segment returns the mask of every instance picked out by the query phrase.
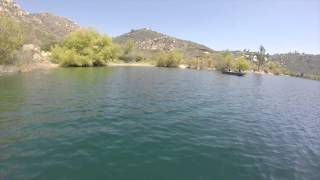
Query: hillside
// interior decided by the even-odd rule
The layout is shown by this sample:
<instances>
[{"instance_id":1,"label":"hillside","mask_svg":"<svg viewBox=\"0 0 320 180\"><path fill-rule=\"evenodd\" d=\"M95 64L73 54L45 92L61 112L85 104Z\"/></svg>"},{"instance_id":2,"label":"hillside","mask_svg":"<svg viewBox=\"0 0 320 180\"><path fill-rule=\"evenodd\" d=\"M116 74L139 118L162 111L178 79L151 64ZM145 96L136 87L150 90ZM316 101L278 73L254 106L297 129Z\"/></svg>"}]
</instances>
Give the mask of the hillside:
<instances>
[{"instance_id":1,"label":"hillside","mask_svg":"<svg viewBox=\"0 0 320 180\"><path fill-rule=\"evenodd\" d=\"M303 54L293 53L289 53L287 54L276 54L271 56L271 60L277 61L290 71L294 73L301 73L307 75L320 75L320 55Z\"/></svg>"},{"instance_id":2,"label":"hillside","mask_svg":"<svg viewBox=\"0 0 320 180\"><path fill-rule=\"evenodd\" d=\"M291 74L299 76L303 75L304 76L312 76L314 75L319 76L320 74L320 55L307 54L301 53L282 53L284 54L279 54L267 55L268 60L274 61L277 62L283 67L290 71ZM229 51L233 54L236 55L245 54L252 59L256 54L256 52L248 51Z\"/></svg>"},{"instance_id":3,"label":"hillside","mask_svg":"<svg viewBox=\"0 0 320 180\"><path fill-rule=\"evenodd\" d=\"M147 56L149 56L158 51L163 50L169 50L174 48L178 49L183 53L185 58L192 59L192 58L202 56L215 51L203 45L189 41L183 40L160 33L146 28L142 29L134 30L114 38L114 42L123 45L129 40L133 40L136 48ZM282 66L286 68L291 72L296 74L315 75L320 75L320 55L299 54L295 53L290 53L286 54L277 54L269 56L270 60L279 62ZM240 51L234 51L233 54L248 53Z\"/></svg>"},{"instance_id":4,"label":"hillside","mask_svg":"<svg viewBox=\"0 0 320 180\"><path fill-rule=\"evenodd\" d=\"M53 15L49 13L33 13L31 14L21 9L14 0L0 0L0 16L8 16L13 18L22 24L26 32L26 43L38 45L45 48L52 43L57 42L63 39L67 34L80 28L80 26L70 20L63 17Z\"/></svg>"},{"instance_id":5,"label":"hillside","mask_svg":"<svg viewBox=\"0 0 320 180\"><path fill-rule=\"evenodd\" d=\"M129 40L133 40L136 48L140 51L148 55L150 55L161 50L167 51L175 48L179 50L183 53L185 57L194 57L201 56L204 54L213 52L213 50L203 45L194 42L183 40L163 34L150 29L144 28L143 29L133 30L129 32L114 38L114 42L123 45Z\"/></svg>"}]
</instances>

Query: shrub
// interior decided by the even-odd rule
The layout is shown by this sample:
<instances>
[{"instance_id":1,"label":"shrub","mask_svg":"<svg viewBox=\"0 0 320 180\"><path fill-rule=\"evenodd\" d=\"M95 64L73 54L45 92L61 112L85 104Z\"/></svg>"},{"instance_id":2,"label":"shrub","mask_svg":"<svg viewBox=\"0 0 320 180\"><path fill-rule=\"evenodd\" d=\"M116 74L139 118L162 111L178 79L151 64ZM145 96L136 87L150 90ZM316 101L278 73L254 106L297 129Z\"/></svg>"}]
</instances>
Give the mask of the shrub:
<instances>
[{"instance_id":1,"label":"shrub","mask_svg":"<svg viewBox=\"0 0 320 180\"><path fill-rule=\"evenodd\" d=\"M134 41L131 39L129 40L128 40L126 44L121 48L122 52L120 56L119 55L119 59L125 62L126 63L135 62L139 62L145 60L145 58L142 54L138 52L134 45Z\"/></svg>"},{"instance_id":2,"label":"shrub","mask_svg":"<svg viewBox=\"0 0 320 180\"><path fill-rule=\"evenodd\" d=\"M63 66L102 66L107 64L109 60L115 59L118 54L118 47L113 45L111 38L106 35L102 35L93 30L85 29L70 33L60 45L56 45L51 49L52 55L52 61L60 64Z\"/></svg>"},{"instance_id":3,"label":"shrub","mask_svg":"<svg viewBox=\"0 0 320 180\"><path fill-rule=\"evenodd\" d=\"M216 69L223 70L229 70L229 71L234 68L234 59L232 55L230 54L224 54L223 56L222 54L222 59L218 62L216 66L218 68Z\"/></svg>"},{"instance_id":4,"label":"shrub","mask_svg":"<svg viewBox=\"0 0 320 180\"><path fill-rule=\"evenodd\" d=\"M282 68L280 64L276 62L270 61L265 65L264 70L265 72L269 73L269 72L277 75L287 73L284 71L287 71L283 68Z\"/></svg>"},{"instance_id":5,"label":"shrub","mask_svg":"<svg viewBox=\"0 0 320 180\"><path fill-rule=\"evenodd\" d=\"M136 62L140 62L144 60L145 60L144 56L140 55L137 55L135 59Z\"/></svg>"},{"instance_id":6,"label":"shrub","mask_svg":"<svg viewBox=\"0 0 320 180\"><path fill-rule=\"evenodd\" d=\"M240 72L248 70L250 68L250 64L249 63L244 57L241 57L237 59L235 63L235 69L236 69Z\"/></svg>"},{"instance_id":7,"label":"shrub","mask_svg":"<svg viewBox=\"0 0 320 180\"><path fill-rule=\"evenodd\" d=\"M181 53L178 50L174 49L168 52L161 51L161 52L155 55L154 59L156 62L156 66L161 67L177 67L179 66L181 62L183 57Z\"/></svg>"},{"instance_id":8,"label":"shrub","mask_svg":"<svg viewBox=\"0 0 320 180\"><path fill-rule=\"evenodd\" d=\"M13 19L8 17L0 17L0 64L12 64L14 61L13 53L14 51L19 49L23 45L24 39L24 32L22 26Z\"/></svg>"}]
</instances>

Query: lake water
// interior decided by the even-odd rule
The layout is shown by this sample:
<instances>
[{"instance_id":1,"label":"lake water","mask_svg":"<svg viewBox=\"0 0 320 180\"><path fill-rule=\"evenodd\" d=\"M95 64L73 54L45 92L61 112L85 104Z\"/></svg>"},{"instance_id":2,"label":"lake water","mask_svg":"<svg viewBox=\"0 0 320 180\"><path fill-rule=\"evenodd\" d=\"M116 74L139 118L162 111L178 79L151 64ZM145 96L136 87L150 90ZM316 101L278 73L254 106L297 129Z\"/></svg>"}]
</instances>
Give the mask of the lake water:
<instances>
[{"instance_id":1,"label":"lake water","mask_svg":"<svg viewBox=\"0 0 320 180\"><path fill-rule=\"evenodd\" d=\"M45 72L36 72L0 77L0 180L28 179L51 180L84 179L141 180L260 180L320 180L320 82L290 77L250 75L243 77L224 75L217 72L158 68L134 67L115 67L113 68L86 68L56 69Z\"/></svg>"}]
</instances>

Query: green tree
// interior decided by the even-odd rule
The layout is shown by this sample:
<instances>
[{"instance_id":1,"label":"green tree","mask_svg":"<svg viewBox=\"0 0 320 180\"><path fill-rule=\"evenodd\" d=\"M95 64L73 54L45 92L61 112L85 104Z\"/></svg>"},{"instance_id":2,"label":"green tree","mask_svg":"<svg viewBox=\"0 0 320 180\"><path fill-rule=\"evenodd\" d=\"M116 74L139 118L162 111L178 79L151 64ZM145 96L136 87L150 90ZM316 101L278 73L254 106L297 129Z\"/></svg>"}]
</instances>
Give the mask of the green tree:
<instances>
[{"instance_id":1,"label":"green tree","mask_svg":"<svg viewBox=\"0 0 320 180\"><path fill-rule=\"evenodd\" d=\"M142 58L143 58L137 51L134 46L134 41L131 39L129 39L126 44L122 47L122 53L120 57L118 58L121 60L127 63L139 60Z\"/></svg>"},{"instance_id":2,"label":"green tree","mask_svg":"<svg viewBox=\"0 0 320 180\"><path fill-rule=\"evenodd\" d=\"M102 66L107 64L109 60L112 60L116 58L118 54L117 46L112 43L112 39L106 35L102 35L93 30L87 29L83 29L78 31L70 33L60 45L56 45L51 49L53 61L60 64L64 66Z\"/></svg>"},{"instance_id":3,"label":"green tree","mask_svg":"<svg viewBox=\"0 0 320 180\"><path fill-rule=\"evenodd\" d=\"M181 52L176 49L173 49L168 52L161 51L160 53L156 54L154 58L156 62L156 66L161 67L178 67L180 64L183 58L183 56Z\"/></svg>"},{"instance_id":4,"label":"green tree","mask_svg":"<svg viewBox=\"0 0 320 180\"><path fill-rule=\"evenodd\" d=\"M172 49L168 54L167 61L167 67L178 67L180 64L182 60L183 56L181 52L176 49Z\"/></svg>"},{"instance_id":5,"label":"green tree","mask_svg":"<svg viewBox=\"0 0 320 180\"><path fill-rule=\"evenodd\" d=\"M258 70L259 72L264 63L266 59L266 49L261 45L259 49L259 52L257 54L258 66Z\"/></svg>"},{"instance_id":6,"label":"green tree","mask_svg":"<svg viewBox=\"0 0 320 180\"><path fill-rule=\"evenodd\" d=\"M120 55L121 49L119 45L115 44L114 43L111 53L111 60L113 61L119 57Z\"/></svg>"},{"instance_id":7,"label":"green tree","mask_svg":"<svg viewBox=\"0 0 320 180\"><path fill-rule=\"evenodd\" d=\"M23 45L24 39L24 32L22 26L13 19L9 17L0 17L0 64L9 64L13 63L13 58L11 58L14 51L19 49Z\"/></svg>"},{"instance_id":8,"label":"green tree","mask_svg":"<svg viewBox=\"0 0 320 180\"><path fill-rule=\"evenodd\" d=\"M241 58L238 58L235 64L235 68L240 72L248 70L250 68L250 64L249 63L244 57L239 57Z\"/></svg>"},{"instance_id":9,"label":"green tree","mask_svg":"<svg viewBox=\"0 0 320 180\"><path fill-rule=\"evenodd\" d=\"M129 39L126 44L124 48L124 55L127 55L133 52L134 48L134 43L132 39Z\"/></svg>"},{"instance_id":10,"label":"green tree","mask_svg":"<svg viewBox=\"0 0 320 180\"><path fill-rule=\"evenodd\" d=\"M234 59L232 55L230 54L226 55L225 55L223 59L222 66L221 68L224 70L226 70L231 71L234 66L234 62L233 62L234 60L232 59Z\"/></svg>"},{"instance_id":11,"label":"green tree","mask_svg":"<svg viewBox=\"0 0 320 180\"><path fill-rule=\"evenodd\" d=\"M156 63L156 66L161 67L166 67L167 65L166 66L167 62L166 64L167 58L167 53L163 51L160 51L160 52L154 55L153 58Z\"/></svg>"}]
</instances>

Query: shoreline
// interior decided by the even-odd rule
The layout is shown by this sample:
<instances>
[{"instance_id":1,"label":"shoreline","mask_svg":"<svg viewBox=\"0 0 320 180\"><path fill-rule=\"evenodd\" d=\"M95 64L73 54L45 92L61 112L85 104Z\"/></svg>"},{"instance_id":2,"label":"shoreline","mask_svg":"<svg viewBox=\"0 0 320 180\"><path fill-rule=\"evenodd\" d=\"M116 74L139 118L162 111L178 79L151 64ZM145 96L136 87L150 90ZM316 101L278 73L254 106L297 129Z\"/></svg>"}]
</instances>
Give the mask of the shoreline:
<instances>
[{"instance_id":1,"label":"shoreline","mask_svg":"<svg viewBox=\"0 0 320 180\"><path fill-rule=\"evenodd\" d=\"M108 63L106 67L156 67L156 66L149 63L131 63L115 62L111 62L113 63Z\"/></svg>"},{"instance_id":2,"label":"shoreline","mask_svg":"<svg viewBox=\"0 0 320 180\"><path fill-rule=\"evenodd\" d=\"M40 70L48 70L56 68L65 68L57 64L56 64L49 62L41 62L39 63L30 64L24 65L0 65L0 76L14 74L21 73L25 73ZM114 62L110 62L112 63L108 63L105 67L155 67L157 66L150 63L134 63ZM283 74L279 74L279 75L271 73L252 71L248 71L245 73L249 74L264 75L275 76L279 76L296 77L298 76L294 76ZM215 71L219 72L218 70L212 69L201 69L187 68L187 66L183 64L176 68L179 69L184 70L191 69L200 71L203 70L211 71ZM299 78L307 79L311 80L315 80L319 81L320 80L316 79L305 77L298 77Z\"/></svg>"},{"instance_id":3,"label":"shoreline","mask_svg":"<svg viewBox=\"0 0 320 180\"><path fill-rule=\"evenodd\" d=\"M50 62L42 62L38 63L34 63L21 65L0 65L0 76L5 75L21 73L25 73L34 71L39 70L47 70L57 68L65 68L57 64L52 63ZM129 63L115 62L111 62L113 63L109 63L104 67L156 67L156 66L149 63Z\"/></svg>"},{"instance_id":4,"label":"shoreline","mask_svg":"<svg viewBox=\"0 0 320 180\"><path fill-rule=\"evenodd\" d=\"M9 74L24 73L30 72L38 70L47 70L60 67L58 64L56 64L49 62L43 62L39 63L35 63L22 65L0 65L0 76Z\"/></svg>"}]
</instances>

